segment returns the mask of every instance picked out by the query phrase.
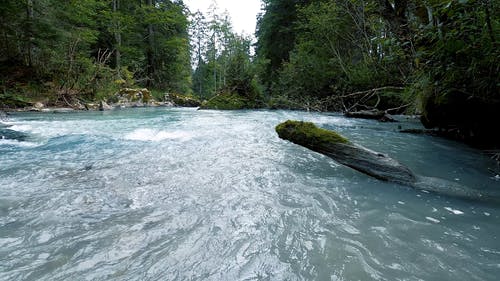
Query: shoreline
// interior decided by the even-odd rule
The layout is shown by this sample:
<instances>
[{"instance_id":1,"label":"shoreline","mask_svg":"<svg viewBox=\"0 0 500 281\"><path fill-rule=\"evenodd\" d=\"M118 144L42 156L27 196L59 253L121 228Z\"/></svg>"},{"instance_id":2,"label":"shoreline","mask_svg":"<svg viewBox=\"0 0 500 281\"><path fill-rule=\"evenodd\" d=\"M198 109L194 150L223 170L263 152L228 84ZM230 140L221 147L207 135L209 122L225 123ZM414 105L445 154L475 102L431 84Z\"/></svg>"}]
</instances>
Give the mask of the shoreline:
<instances>
[{"instance_id":1,"label":"shoreline","mask_svg":"<svg viewBox=\"0 0 500 281\"><path fill-rule=\"evenodd\" d=\"M120 109L133 108L140 108L163 107L175 107L177 106L169 102L154 102L145 104L143 103L132 103L126 104L122 103L110 104L106 104L103 106L98 103L88 103L92 106L85 106L78 108L69 107L65 106L48 106L38 107L34 106L30 107L10 108L0 108L0 120L4 115L7 116L11 113L24 113L28 112L41 113L69 113L74 112L97 111L108 111Z\"/></svg>"}]
</instances>

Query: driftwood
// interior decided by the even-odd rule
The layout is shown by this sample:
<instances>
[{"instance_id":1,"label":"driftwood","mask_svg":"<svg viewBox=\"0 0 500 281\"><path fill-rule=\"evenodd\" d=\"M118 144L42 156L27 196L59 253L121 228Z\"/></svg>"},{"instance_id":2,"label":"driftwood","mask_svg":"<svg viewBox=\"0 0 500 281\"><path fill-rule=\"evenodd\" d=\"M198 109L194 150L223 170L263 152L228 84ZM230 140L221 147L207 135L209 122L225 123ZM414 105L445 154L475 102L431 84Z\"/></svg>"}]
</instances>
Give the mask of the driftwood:
<instances>
[{"instance_id":1,"label":"driftwood","mask_svg":"<svg viewBox=\"0 0 500 281\"><path fill-rule=\"evenodd\" d=\"M384 111L375 109L373 110L365 110L350 112L349 111L344 114L346 117L353 118L371 119L378 120L382 122L397 122L397 121Z\"/></svg>"},{"instance_id":2,"label":"driftwood","mask_svg":"<svg viewBox=\"0 0 500 281\"><path fill-rule=\"evenodd\" d=\"M329 157L341 164L349 167L380 180L393 182L412 187L417 189L429 191L450 196L471 199L481 199L483 195L475 191L456 183L441 179L415 175L409 168L387 155L373 151L351 142L342 136L334 132L316 127L312 122L288 121L280 124L275 128L280 138L287 140Z\"/></svg>"},{"instance_id":3,"label":"driftwood","mask_svg":"<svg viewBox=\"0 0 500 281\"><path fill-rule=\"evenodd\" d=\"M405 133L410 134L421 135L438 136L442 136L438 130L430 129L402 129L398 131L401 133Z\"/></svg>"}]
</instances>

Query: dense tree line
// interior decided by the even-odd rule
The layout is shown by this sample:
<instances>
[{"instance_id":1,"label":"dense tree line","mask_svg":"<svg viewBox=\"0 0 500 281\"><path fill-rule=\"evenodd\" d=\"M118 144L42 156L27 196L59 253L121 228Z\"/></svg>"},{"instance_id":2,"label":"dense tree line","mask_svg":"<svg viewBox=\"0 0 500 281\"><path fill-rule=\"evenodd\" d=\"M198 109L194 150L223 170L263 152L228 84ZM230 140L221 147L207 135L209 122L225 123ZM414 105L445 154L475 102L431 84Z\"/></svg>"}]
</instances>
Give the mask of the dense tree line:
<instances>
[{"instance_id":1,"label":"dense tree line","mask_svg":"<svg viewBox=\"0 0 500 281\"><path fill-rule=\"evenodd\" d=\"M500 50L498 42L500 30L500 4L498 0L263 0L263 12L257 20L255 56L251 55L252 42L251 38L234 33L228 15L218 14L215 5L206 16L200 13L190 14L181 0L83 0L79 1L43 0L3 0L0 11L0 84L2 95L0 102L10 95L20 94L38 98L45 93L48 100L55 103L70 104L77 100L98 100L125 86L138 85L167 92L192 93L206 100L218 95L239 96L259 103L238 102L238 106L261 106L261 91L271 105L341 111L372 108L422 114L422 122L428 127L437 127L468 141L498 145L499 140L500 95L499 86Z\"/></svg>"},{"instance_id":2,"label":"dense tree line","mask_svg":"<svg viewBox=\"0 0 500 281\"><path fill-rule=\"evenodd\" d=\"M253 59L250 53L251 45L251 37L238 34L233 31L230 19L227 13L220 14L216 13L217 7L214 5L208 15L204 15L199 12L195 13L192 19L191 34L194 71L193 76L193 92L202 99L208 99L218 94L236 94L253 98L259 95L255 77L256 74Z\"/></svg>"},{"instance_id":3,"label":"dense tree line","mask_svg":"<svg viewBox=\"0 0 500 281\"><path fill-rule=\"evenodd\" d=\"M500 4L498 0L321 0L264 0L264 12L259 18L257 28L257 50L260 78L268 96L299 100L315 99L327 109L332 110L360 109L373 107L406 109L410 112L422 112L425 126L444 129L463 139L483 143L500 144L500 140L496 133L499 129L500 105L499 77L500 53L498 41L500 26Z\"/></svg>"},{"instance_id":4,"label":"dense tree line","mask_svg":"<svg viewBox=\"0 0 500 281\"><path fill-rule=\"evenodd\" d=\"M4 0L1 5L0 14L0 46L1 78L0 85L4 96L21 92L28 96L39 96L45 93L47 99L57 103L71 103L79 99L94 99L110 94L120 87L136 84L162 90L185 92L189 91L191 86L191 75L187 10L182 1L158 0L80 0L76 1L46 0Z\"/></svg>"}]
</instances>

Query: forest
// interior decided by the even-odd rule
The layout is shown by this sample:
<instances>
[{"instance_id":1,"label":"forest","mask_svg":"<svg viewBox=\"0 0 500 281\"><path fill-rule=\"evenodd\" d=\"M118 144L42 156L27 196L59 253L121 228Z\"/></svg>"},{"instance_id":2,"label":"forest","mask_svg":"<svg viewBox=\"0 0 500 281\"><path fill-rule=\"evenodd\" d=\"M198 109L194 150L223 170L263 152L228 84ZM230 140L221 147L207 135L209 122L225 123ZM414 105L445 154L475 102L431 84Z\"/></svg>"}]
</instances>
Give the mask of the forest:
<instances>
[{"instance_id":1,"label":"forest","mask_svg":"<svg viewBox=\"0 0 500 281\"><path fill-rule=\"evenodd\" d=\"M157 99L162 99L165 93L177 93L205 101L202 107L223 109L276 108L347 112L368 109L376 109L395 114L421 115L421 121L428 128L435 128L449 136L481 147L494 148L500 144L500 102L499 79L500 55L498 40L500 32L499 0L263 0L262 13L258 16L255 39L233 32L229 15L217 13L215 7L207 15L187 9L182 1L156 0L93 0L71 1L49 0L5 0L0 11L0 85L1 89L0 106L5 108L24 107L36 101L57 105L74 106L79 103L109 99L122 87L147 87Z\"/></svg>"},{"instance_id":2,"label":"forest","mask_svg":"<svg viewBox=\"0 0 500 281\"><path fill-rule=\"evenodd\" d=\"M72 1L48 0L29 0L25 1L9 0L2 2L0 25L1 35L0 47L1 77L0 85L4 96L13 96L14 102L41 100L49 103L73 105L80 100L96 100L105 99L122 87L140 85L149 88L188 93L191 86L191 75L189 45L189 24L186 7L181 2L149 0L145 1L117 0L108 1L94 0Z\"/></svg>"}]
</instances>

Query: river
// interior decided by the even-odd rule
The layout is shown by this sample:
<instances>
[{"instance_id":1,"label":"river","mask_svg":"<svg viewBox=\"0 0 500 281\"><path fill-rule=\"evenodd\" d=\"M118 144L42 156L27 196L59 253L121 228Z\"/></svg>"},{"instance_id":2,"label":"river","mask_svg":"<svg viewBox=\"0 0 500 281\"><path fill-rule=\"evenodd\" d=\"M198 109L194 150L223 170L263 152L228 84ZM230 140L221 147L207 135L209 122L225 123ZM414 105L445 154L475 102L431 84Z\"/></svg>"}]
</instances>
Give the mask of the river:
<instances>
[{"instance_id":1,"label":"river","mask_svg":"<svg viewBox=\"0 0 500 281\"><path fill-rule=\"evenodd\" d=\"M450 180L478 190L499 191L500 183L488 169L498 169L495 162L479 151L458 143L434 137L398 133L397 128L419 128L419 123L412 119L397 123L379 123L367 120L348 119L336 114L283 111L201 111L179 108L151 108L62 114L20 113L12 115L7 122L10 131L25 135L22 140L0 139L0 280L456 280L496 280L500 274L500 205L453 198L415 190L401 185L379 181L342 166L324 156L278 138L273 127L288 119L311 121L324 128L336 130L354 142L397 159L419 174Z\"/></svg>"}]
</instances>

